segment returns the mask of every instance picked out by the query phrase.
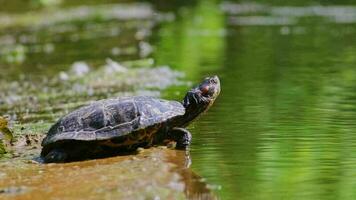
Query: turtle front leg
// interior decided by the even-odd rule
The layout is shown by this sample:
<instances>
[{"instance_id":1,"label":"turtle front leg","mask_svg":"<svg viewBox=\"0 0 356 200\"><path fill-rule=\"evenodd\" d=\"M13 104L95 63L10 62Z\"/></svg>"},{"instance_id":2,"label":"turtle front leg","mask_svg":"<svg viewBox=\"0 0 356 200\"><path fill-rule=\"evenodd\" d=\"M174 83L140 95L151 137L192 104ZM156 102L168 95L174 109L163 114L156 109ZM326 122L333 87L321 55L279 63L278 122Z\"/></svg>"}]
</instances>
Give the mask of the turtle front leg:
<instances>
[{"instance_id":1,"label":"turtle front leg","mask_svg":"<svg viewBox=\"0 0 356 200\"><path fill-rule=\"evenodd\" d=\"M191 143L192 138L191 133L187 130L183 128L173 128L169 133L170 139L174 140L177 143L176 146L177 149L186 149Z\"/></svg>"}]
</instances>

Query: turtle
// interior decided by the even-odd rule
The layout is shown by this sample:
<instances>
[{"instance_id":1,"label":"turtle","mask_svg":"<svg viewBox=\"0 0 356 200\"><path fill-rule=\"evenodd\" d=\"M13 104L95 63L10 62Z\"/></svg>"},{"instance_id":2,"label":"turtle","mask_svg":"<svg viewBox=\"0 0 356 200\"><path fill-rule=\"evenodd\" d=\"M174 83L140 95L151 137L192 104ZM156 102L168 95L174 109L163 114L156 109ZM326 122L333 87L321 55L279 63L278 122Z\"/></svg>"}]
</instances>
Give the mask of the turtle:
<instances>
[{"instance_id":1,"label":"turtle","mask_svg":"<svg viewBox=\"0 0 356 200\"><path fill-rule=\"evenodd\" d=\"M56 163L76 161L87 159L106 157L117 155L124 152L130 152L140 147L145 148L156 145L165 144L167 141L176 143L176 149L188 149L192 139L191 133L185 129L190 123L211 106L220 93L220 81L217 75L206 78L199 84L188 91L185 96L182 102L168 100L147 96L142 96L120 97L95 101L85 106L79 108L62 117L55 123L50 128L42 142L41 160L45 163Z\"/></svg>"}]
</instances>

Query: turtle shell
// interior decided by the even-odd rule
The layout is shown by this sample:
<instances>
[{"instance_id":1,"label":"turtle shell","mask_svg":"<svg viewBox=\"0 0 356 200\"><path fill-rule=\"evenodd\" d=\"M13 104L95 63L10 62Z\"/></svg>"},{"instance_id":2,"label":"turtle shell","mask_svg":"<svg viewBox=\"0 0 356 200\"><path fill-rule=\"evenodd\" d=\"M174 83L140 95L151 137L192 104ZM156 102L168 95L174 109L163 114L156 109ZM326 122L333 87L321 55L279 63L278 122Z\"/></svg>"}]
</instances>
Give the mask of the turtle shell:
<instances>
[{"instance_id":1,"label":"turtle shell","mask_svg":"<svg viewBox=\"0 0 356 200\"><path fill-rule=\"evenodd\" d=\"M184 115L185 109L182 104L178 102L159 99L153 97L141 96L134 97L126 97L113 99L109 99L97 101L87 106L82 107L72 112L58 120L50 129L42 142L42 147L59 141L70 140L87 141L106 140L128 135L132 132L165 122L173 117Z\"/></svg>"}]
</instances>

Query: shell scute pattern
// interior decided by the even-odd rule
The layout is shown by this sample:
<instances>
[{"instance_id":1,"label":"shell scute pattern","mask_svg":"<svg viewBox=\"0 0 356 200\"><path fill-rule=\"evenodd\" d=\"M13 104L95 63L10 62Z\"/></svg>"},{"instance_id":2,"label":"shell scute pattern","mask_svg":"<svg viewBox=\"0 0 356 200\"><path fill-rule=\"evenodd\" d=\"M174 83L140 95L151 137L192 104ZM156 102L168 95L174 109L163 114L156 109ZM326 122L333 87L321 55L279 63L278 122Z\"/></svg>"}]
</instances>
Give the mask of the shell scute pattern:
<instances>
[{"instance_id":1,"label":"shell scute pattern","mask_svg":"<svg viewBox=\"0 0 356 200\"><path fill-rule=\"evenodd\" d=\"M129 122L138 117L139 115L137 108L133 101L126 100L122 100L120 104L116 102L112 101L107 102L103 102L103 107L107 124L106 125L114 126L117 125L127 122Z\"/></svg>"},{"instance_id":2,"label":"shell scute pattern","mask_svg":"<svg viewBox=\"0 0 356 200\"><path fill-rule=\"evenodd\" d=\"M153 97L138 97L135 101L137 106L140 110L141 115L140 120L141 120L140 124L144 126L144 127L158 123L164 122L165 121L170 118L181 115L184 115L185 111L185 108L178 102L152 98Z\"/></svg>"},{"instance_id":3,"label":"shell scute pattern","mask_svg":"<svg viewBox=\"0 0 356 200\"><path fill-rule=\"evenodd\" d=\"M128 134L133 134L139 130L149 127L153 127L164 122L168 119L180 115L184 115L185 109L179 102L163 100L144 96L140 96L136 97L127 97L114 99L110 99L98 101L77 110L60 119L49 131L47 136L41 145L46 145L61 140L80 140L87 141L112 139L112 138L124 136ZM157 131L157 128L153 128L152 130L143 132L149 132L149 134L144 134L141 136L135 137L133 136L131 140L139 140L148 135L151 137L153 133L150 133Z\"/></svg>"},{"instance_id":4,"label":"shell scute pattern","mask_svg":"<svg viewBox=\"0 0 356 200\"><path fill-rule=\"evenodd\" d=\"M77 120L80 125L81 122L82 126L81 129L88 131L96 130L104 127L106 124L103 110L98 107L99 106L95 106L87 113L85 113L85 115L81 117L80 115L77 116Z\"/></svg>"}]
</instances>

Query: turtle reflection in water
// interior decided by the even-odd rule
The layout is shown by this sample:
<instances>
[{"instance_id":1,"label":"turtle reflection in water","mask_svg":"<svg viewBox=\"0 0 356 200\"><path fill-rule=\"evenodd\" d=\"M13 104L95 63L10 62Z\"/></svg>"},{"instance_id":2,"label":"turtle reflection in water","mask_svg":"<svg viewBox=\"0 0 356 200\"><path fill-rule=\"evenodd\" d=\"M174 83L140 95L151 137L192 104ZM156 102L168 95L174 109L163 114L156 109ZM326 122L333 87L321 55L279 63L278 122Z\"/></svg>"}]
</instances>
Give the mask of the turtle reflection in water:
<instances>
[{"instance_id":1,"label":"turtle reflection in water","mask_svg":"<svg viewBox=\"0 0 356 200\"><path fill-rule=\"evenodd\" d=\"M191 141L191 134L184 128L193 120L211 106L220 92L220 82L217 76L205 78L202 83L188 91L182 102L164 100L146 96L125 97L113 99L100 100L76 110L63 117L51 127L42 143L43 148L41 154L44 162L64 162L117 155L121 152L133 150L139 147L148 147L157 144L162 144L166 141L176 141L176 147L184 149L190 145Z\"/></svg>"}]
</instances>

